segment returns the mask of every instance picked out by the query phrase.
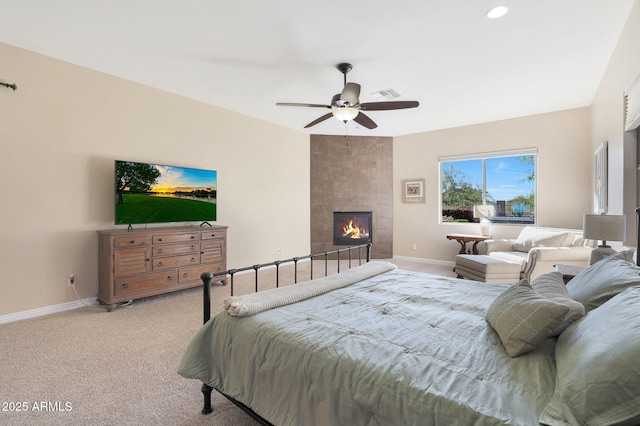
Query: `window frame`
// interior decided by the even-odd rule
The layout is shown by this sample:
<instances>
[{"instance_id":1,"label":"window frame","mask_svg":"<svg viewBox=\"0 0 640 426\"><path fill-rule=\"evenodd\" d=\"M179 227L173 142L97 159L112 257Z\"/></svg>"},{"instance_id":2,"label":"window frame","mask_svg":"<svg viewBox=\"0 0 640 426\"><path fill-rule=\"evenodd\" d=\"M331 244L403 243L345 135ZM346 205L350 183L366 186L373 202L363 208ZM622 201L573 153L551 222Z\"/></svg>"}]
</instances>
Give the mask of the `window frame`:
<instances>
[{"instance_id":1,"label":"window frame","mask_svg":"<svg viewBox=\"0 0 640 426\"><path fill-rule=\"evenodd\" d=\"M460 224L460 222L453 222L443 221L443 209L442 198L443 194L442 167L443 163L449 162L475 160L481 160L482 166L482 203L486 204L487 189L486 160L490 159L506 157L535 156L534 167L534 178L533 187L535 204L532 212L533 220L532 225L537 225L537 213L538 197L537 193L538 173L538 148L524 148L522 149L486 152L441 156L438 159L438 207L439 211L438 218L438 223L447 225L452 224ZM524 223L517 221L501 221L499 222L492 222L493 225L513 225L522 226ZM477 222L462 222L465 223L473 224Z\"/></svg>"}]
</instances>

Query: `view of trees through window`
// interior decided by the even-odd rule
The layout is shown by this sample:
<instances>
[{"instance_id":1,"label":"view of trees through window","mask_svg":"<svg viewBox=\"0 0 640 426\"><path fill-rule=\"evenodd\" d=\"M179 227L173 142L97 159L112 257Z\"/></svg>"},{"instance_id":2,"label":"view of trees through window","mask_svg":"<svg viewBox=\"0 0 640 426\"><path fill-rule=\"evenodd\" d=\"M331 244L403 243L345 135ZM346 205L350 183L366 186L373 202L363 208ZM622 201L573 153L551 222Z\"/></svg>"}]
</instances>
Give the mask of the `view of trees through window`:
<instances>
[{"instance_id":1,"label":"view of trees through window","mask_svg":"<svg viewBox=\"0 0 640 426\"><path fill-rule=\"evenodd\" d=\"M441 209L443 222L463 221L470 222L478 222L485 217L492 222L507 223L534 223L535 203L535 187L536 154L502 156L446 161L440 162L441 184Z\"/></svg>"}]
</instances>

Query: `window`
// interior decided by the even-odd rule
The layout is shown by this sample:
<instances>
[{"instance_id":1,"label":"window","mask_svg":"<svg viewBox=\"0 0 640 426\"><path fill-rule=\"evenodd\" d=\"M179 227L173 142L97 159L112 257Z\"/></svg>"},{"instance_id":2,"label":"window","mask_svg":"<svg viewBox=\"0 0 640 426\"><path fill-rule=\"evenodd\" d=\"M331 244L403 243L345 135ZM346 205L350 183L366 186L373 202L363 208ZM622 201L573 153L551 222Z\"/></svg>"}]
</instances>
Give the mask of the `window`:
<instances>
[{"instance_id":1,"label":"window","mask_svg":"<svg viewBox=\"0 0 640 426\"><path fill-rule=\"evenodd\" d=\"M536 180L536 149L440 158L441 222L479 222L483 217L494 223L519 224L533 224L535 220Z\"/></svg>"}]
</instances>

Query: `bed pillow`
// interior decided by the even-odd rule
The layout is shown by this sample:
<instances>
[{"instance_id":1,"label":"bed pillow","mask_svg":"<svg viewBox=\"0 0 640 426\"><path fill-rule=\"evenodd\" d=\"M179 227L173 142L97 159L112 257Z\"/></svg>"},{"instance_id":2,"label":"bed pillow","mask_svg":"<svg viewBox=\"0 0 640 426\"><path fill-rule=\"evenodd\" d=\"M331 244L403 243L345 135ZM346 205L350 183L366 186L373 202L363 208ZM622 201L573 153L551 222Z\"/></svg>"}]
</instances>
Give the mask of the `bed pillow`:
<instances>
[{"instance_id":1,"label":"bed pillow","mask_svg":"<svg viewBox=\"0 0 640 426\"><path fill-rule=\"evenodd\" d=\"M569 233L539 229L534 227L524 227L512 246L513 251L529 252L531 248L541 246L554 247L569 246L573 240L573 237L569 238Z\"/></svg>"},{"instance_id":2,"label":"bed pillow","mask_svg":"<svg viewBox=\"0 0 640 426\"><path fill-rule=\"evenodd\" d=\"M640 330L640 316L637 311L640 304L640 288L630 288L617 295L598 308L591 311L582 319L569 326L559 337L555 353L557 371L555 391L551 400L541 414L539 422L548 425L585 425L640 424Z\"/></svg>"},{"instance_id":3,"label":"bed pillow","mask_svg":"<svg viewBox=\"0 0 640 426\"><path fill-rule=\"evenodd\" d=\"M574 300L578 301L584 305L586 312L596 308L617 294L630 287L636 287L640 286L640 267L636 266L633 261L634 250L627 250L605 258L593 264L569 281L567 285L567 289Z\"/></svg>"},{"instance_id":4,"label":"bed pillow","mask_svg":"<svg viewBox=\"0 0 640 426\"><path fill-rule=\"evenodd\" d=\"M564 320L570 309L565 305L554 301L537 293L526 279L511 286L497 297L488 308L485 314L486 319L499 336L507 353L511 357L516 357L532 351L548 338Z\"/></svg>"},{"instance_id":5,"label":"bed pillow","mask_svg":"<svg viewBox=\"0 0 640 426\"><path fill-rule=\"evenodd\" d=\"M557 336L568 327L571 323L585 315L585 308L581 303L572 299L564 283L562 274L558 272L552 272L543 274L534 279L531 283L532 288L538 293L559 303L566 305L569 309L568 313L561 324L552 332L551 336Z\"/></svg>"}]
</instances>

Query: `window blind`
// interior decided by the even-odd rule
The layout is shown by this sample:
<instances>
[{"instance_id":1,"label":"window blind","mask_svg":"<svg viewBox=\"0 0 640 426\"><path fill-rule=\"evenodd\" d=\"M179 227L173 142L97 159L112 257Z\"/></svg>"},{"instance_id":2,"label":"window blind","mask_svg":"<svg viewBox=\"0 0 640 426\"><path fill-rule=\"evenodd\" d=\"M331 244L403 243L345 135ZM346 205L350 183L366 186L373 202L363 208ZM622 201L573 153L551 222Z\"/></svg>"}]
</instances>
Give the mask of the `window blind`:
<instances>
[{"instance_id":1,"label":"window blind","mask_svg":"<svg viewBox=\"0 0 640 426\"><path fill-rule=\"evenodd\" d=\"M640 126L640 74L631 84L629 88L625 92L625 131L634 130Z\"/></svg>"},{"instance_id":2,"label":"window blind","mask_svg":"<svg viewBox=\"0 0 640 426\"><path fill-rule=\"evenodd\" d=\"M490 152L471 154L465 154L444 156L440 156L438 159L440 162L483 159L503 157L533 155L537 154L537 148L526 148L524 149L518 149L502 151Z\"/></svg>"}]
</instances>

